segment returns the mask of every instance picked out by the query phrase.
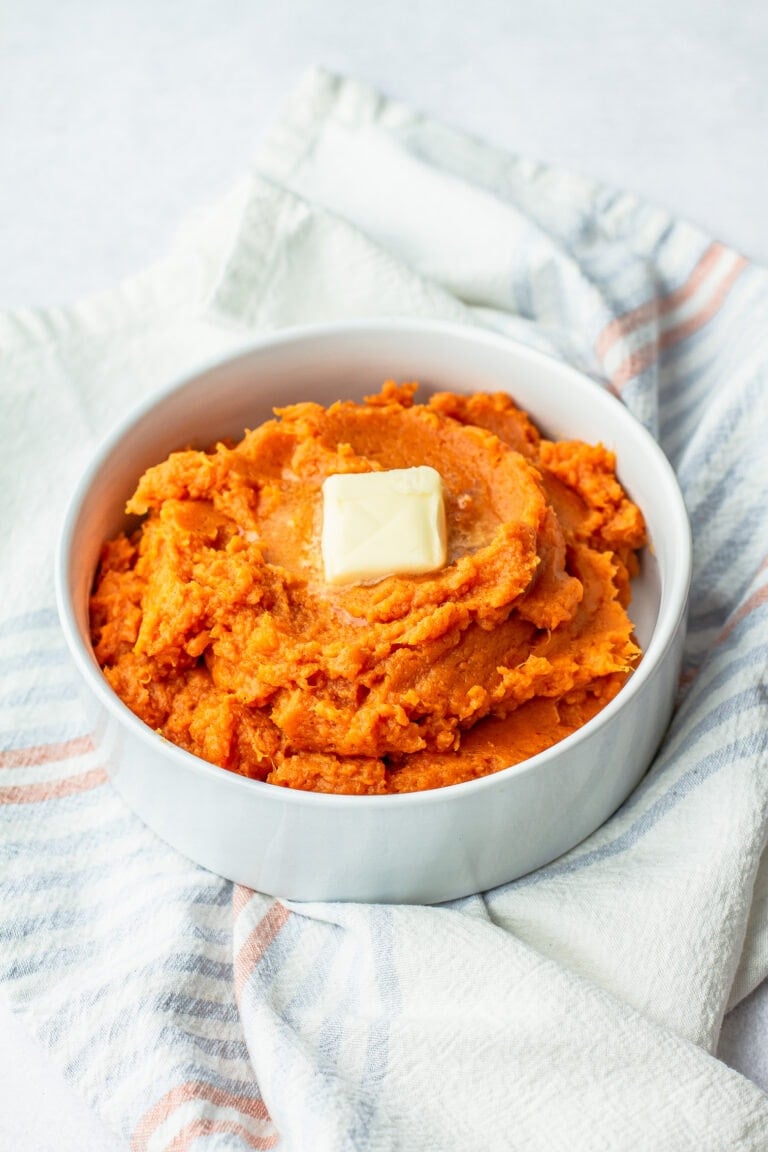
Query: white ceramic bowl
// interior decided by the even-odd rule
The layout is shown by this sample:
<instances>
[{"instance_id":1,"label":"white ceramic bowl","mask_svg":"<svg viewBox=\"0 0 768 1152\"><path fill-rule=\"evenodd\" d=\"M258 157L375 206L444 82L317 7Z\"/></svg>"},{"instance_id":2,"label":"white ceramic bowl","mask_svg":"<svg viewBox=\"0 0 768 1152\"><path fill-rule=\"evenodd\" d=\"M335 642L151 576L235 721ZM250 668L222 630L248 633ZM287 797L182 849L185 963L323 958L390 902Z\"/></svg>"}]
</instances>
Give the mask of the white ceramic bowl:
<instances>
[{"instance_id":1,"label":"white ceramic bowl","mask_svg":"<svg viewBox=\"0 0 768 1152\"><path fill-rule=\"evenodd\" d=\"M283 898L429 903L447 900L498 885L545 864L582 840L609 817L637 784L650 762L671 717L683 646L691 559L690 533L686 512L673 472L658 446L619 401L577 372L544 355L497 336L461 326L387 321L298 330L260 341L249 352L173 386L126 421L100 453L75 492L64 526L57 559L57 597L66 640L82 675L95 738L118 792L155 832L193 860L230 879ZM324 403L377 391L385 378L420 380L423 390L508 391L550 437L601 441L617 453L619 478L645 514L651 541L634 584L632 614L645 656L620 694L594 719L564 741L525 762L480 779L426 792L380 796L341 796L295 791L251 780L209 764L173 746L137 719L112 691L96 663L89 640L88 599L102 541L123 528L123 507L142 471L178 447L233 436L271 416L271 407L308 398Z\"/></svg>"}]
</instances>

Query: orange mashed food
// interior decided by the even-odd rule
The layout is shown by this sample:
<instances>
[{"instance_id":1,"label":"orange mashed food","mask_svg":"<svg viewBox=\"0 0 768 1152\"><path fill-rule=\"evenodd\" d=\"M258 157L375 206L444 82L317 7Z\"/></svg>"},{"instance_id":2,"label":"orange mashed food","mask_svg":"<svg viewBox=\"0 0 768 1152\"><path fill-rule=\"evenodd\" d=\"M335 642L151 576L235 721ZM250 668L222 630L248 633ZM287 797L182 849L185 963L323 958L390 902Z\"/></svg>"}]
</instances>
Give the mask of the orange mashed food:
<instances>
[{"instance_id":1,"label":"orange mashed food","mask_svg":"<svg viewBox=\"0 0 768 1152\"><path fill-rule=\"evenodd\" d=\"M219 766L276 785L325 792L375 794L436 788L482 776L531 756L574 732L616 695L640 657L626 609L645 531L643 517L616 480L614 455L601 445L548 441L506 394L437 394L415 404L416 385L388 383L366 402L302 403L276 410L276 418L247 433L240 443L176 452L143 475L126 510L143 518L137 530L105 543L91 599L91 627L96 656L111 686L136 715L171 742ZM410 467L431 464L443 478L450 555L444 569L420 576L390 576L371 584L326 585L320 552L321 484L330 474Z\"/></svg>"}]
</instances>

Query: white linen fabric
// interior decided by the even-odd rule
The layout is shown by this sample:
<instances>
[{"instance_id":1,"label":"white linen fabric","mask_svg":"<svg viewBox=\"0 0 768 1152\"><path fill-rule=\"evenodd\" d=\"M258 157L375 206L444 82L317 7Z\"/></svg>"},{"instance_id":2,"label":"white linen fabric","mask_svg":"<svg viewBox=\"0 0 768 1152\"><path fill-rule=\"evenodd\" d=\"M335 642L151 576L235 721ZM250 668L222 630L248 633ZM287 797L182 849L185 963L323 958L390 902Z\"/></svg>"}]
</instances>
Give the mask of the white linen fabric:
<instances>
[{"instance_id":1,"label":"white linen fabric","mask_svg":"<svg viewBox=\"0 0 768 1152\"><path fill-rule=\"evenodd\" d=\"M186 224L168 258L118 289L73 307L1 315L3 603L0 612L0 991L133 1151L278 1148L287 1152L503 1149L764 1150L768 1145L768 1102L760 1090L714 1056L723 1015L768 975L768 868L761 868L767 824L768 462L763 440L768 421L767 273L687 224L629 195L500 152L418 115L353 81L318 72L307 77L248 178L223 201ZM228 883L185 860L148 831L115 794L79 711L76 682L53 610L52 552L68 493L98 441L132 405L174 378L244 347L258 334L302 323L380 315L442 318L488 326L563 358L614 390L659 440L677 472L694 527L694 581L685 668L673 722L651 771L619 812L588 840L546 868L499 889L438 907L288 904Z\"/></svg>"}]
</instances>

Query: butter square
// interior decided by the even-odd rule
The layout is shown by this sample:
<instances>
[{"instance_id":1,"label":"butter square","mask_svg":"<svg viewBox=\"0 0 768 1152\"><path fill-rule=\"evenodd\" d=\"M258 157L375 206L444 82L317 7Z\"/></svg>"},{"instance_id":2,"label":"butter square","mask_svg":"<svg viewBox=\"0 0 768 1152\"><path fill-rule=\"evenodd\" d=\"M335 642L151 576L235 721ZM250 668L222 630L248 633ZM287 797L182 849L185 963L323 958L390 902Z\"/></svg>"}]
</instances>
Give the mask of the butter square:
<instances>
[{"instance_id":1,"label":"butter square","mask_svg":"<svg viewBox=\"0 0 768 1152\"><path fill-rule=\"evenodd\" d=\"M321 546L326 581L331 584L372 581L394 574L418 574L437 570L445 565L447 556L446 525L442 479L434 467L422 466L376 472L336 474L327 477L323 484L323 518Z\"/></svg>"}]
</instances>

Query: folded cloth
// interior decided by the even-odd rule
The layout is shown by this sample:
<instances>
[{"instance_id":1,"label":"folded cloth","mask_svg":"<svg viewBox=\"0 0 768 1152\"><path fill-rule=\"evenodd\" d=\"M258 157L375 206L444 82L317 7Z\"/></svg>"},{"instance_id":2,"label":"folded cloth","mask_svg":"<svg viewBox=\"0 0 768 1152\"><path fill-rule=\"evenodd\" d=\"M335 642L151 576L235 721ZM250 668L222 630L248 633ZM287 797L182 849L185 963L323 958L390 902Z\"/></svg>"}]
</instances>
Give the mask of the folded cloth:
<instances>
[{"instance_id":1,"label":"folded cloth","mask_svg":"<svg viewBox=\"0 0 768 1152\"><path fill-rule=\"evenodd\" d=\"M188 223L167 259L117 290L73 307L0 316L3 409L0 812L0 989L105 1120L137 1151L280 1148L288 1152L503 1149L753 1149L768 1148L768 1100L714 1056L723 1016L768 974L768 866L760 868L767 827L766 712L768 465L762 437L768 424L768 276L733 251L636 198L504 153L426 119L350 80L313 72L266 145L256 171L219 204ZM285 903L226 882L183 859L146 829L115 794L85 726L53 605L52 552L67 493L101 435L132 405L168 380L241 348L256 334L293 324L375 315L429 316L489 326L569 361L615 392L660 441L679 477L694 526L695 570L685 669L673 722L652 770L621 810L590 839L546 868L491 892L433 908Z\"/></svg>"}]
</instances>

